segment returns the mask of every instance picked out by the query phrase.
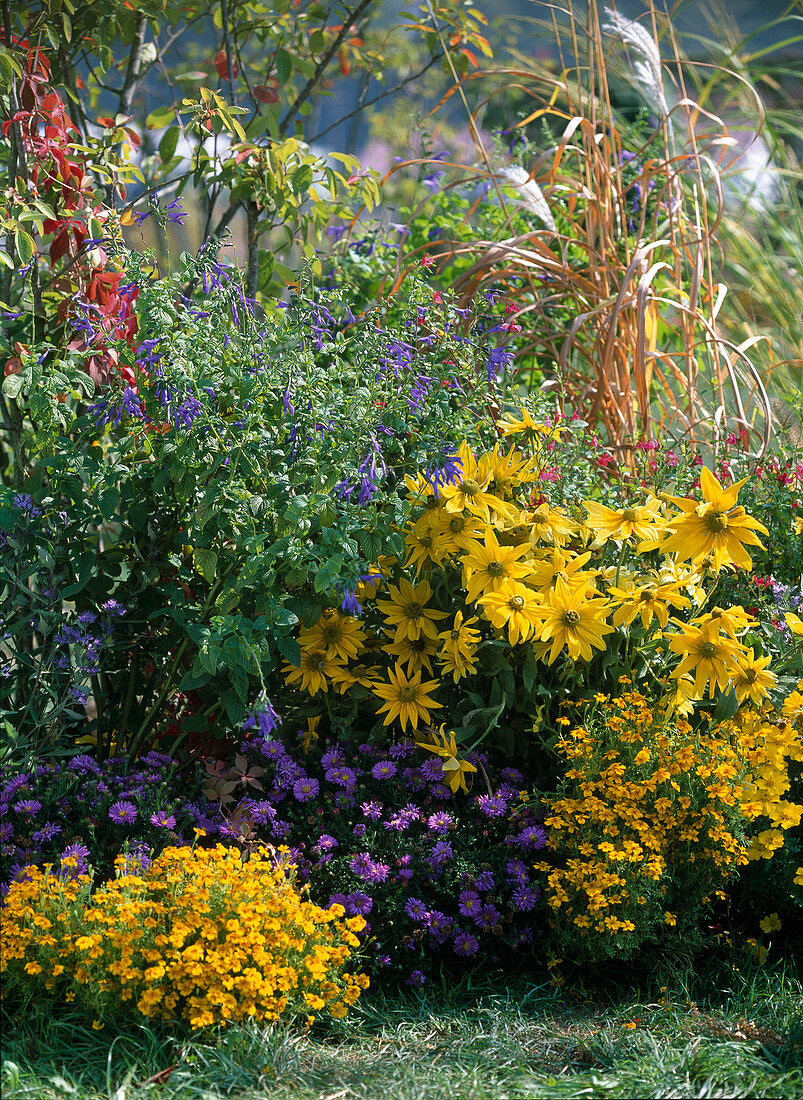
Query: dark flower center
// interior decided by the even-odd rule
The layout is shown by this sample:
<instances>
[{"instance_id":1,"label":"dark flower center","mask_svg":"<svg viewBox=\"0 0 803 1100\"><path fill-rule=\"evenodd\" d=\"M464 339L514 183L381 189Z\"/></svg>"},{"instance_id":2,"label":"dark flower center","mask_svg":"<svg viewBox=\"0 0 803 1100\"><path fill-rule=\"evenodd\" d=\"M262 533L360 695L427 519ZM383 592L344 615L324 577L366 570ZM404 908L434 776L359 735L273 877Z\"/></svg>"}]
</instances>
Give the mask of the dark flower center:
<instances>
[{"instance_id":1,"label":"dark flower center","mask_svg":"<svg viewBox=\"0 0 803 1100\"><path fill-rule=\"evenodd\" d=\"M563 614L562 620L565 626L575 626L580 620L580 616L578 612L574 610L566 610Z\"/></svg>"},{"instance_id":2,"label":"dark flower center","mask_svg":"<svg viewBox=\"0 0 803 1100\"><path fill-rule=\"evenodd\" d=\"M423 607L419 602L413 601L404 605L403 610L407 619L415 621L418 620L422 617Z\"/></svg>"},{"instance_id":3,"label":"dark flower center","mask_svg":"<svg viewBox=\"0 0 803 1100\"><path fill-rule=\"evenodd\" d=\"M466 524L465 517L461 516L455 516L449 520L449 531L454 534L458 534L462 532Z\"/></svg>"},{"instance_id":4,"label":"dark flower center","mask_svg":"<svg viewBox=\"0 0 803 1100\"><path fill-rule=\"evenodd\" d=\"M406 685L401 688L399 692L400 702L409 704L415 700L417 695L416 688L410 685Z\"/></svg>"},{"instance_id":5,"label":"dark flower center","mask_svg":"<svg viewBox=\"0 0 803 1100\"><path fill-rule=\"evenodd\" d=\"M705 525L712 534L722 534L727 528L727 521L723 512L719 511L711 511L704 518Z\"/></svg>"},{"instance_id":6,"label":"dark flower center","mask_svg":"<svg viewBox=\"0 0 803 1100\"><path fill-rule=\"evenodd\" d=\"M488 575L495 578L504 576L505 570L503 563L496 561L490 561L486 567Z\"/></svg>"},{"instance_id":7,"label":"dark flower center","mask_svg":"<svg viewBox=\"0 0 803 1100\"><path fill-rule=\"evenodd\" d=\"M714 657L716 653L716 645L709 641L704 641L700 647L700 655L705 659L710 659Z\"/></svg>"},{"instance_id":8,"label":"dark flower center","mask_svg":"<svg viewBox=\"0 0 803 1100\"><path fill-rule=\"evenodd\" d=\"M514 595L509 601L509 606L515 611L520 611L525 605L525 601L523 597L519 595Z\"/></svg>"},{"instance_id":9,"label":"dark flower center","mask_svg":"<svg viewBox=\"0 0 803 1100\"><path fill-rule=\"evenodd\" d=\"M470 496L474 496L480 492L480 485L476 480L468 479L462 482L462 490L465 495Z\"/></svg>"},{"instance_id":10,"label":"dark flower center","mask_svg":"<svg viewBox=\"0 0 803 1100\"><path fill-rule=\"evenodd\" d=\"M628 508L623 511L622 516L623 520L631 523L636 521L638 517L635 509L631 508Z\"/></svg>"}]
</instances>

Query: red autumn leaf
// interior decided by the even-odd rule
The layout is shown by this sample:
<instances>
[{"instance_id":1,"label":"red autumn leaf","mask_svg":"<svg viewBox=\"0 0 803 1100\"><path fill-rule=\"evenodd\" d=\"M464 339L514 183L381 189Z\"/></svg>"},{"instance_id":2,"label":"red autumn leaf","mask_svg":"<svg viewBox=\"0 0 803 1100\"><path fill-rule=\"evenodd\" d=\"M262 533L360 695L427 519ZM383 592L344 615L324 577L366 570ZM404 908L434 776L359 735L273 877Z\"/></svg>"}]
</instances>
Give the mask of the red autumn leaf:
<instances>
[{"instance_id":1,"label":"red autumn leaf","mask_svg":"<svg viewBox=\"0 0 803 1100\"><path fill-rule=\"evenodd\" d=\"M278 102L279 96L275 88L275 81L271 81L269 85L261 84L253 87L253 95L259 102L270 104Z\"/></svg>"},{"instance_id":2,"label":"red autumn leaf","mask_svg":"<svg viewBox=\"0 0 803 1100\"><path fill-rule=\"evenodd\" d=\"M215 67L220 78L223 79L228 79L228 63L226 51L223 48L216 53L214 60ZM239 72L239 67L236 61L233 61L232 66L233 77L236 78Z\"/></svg>"}]
</instances>

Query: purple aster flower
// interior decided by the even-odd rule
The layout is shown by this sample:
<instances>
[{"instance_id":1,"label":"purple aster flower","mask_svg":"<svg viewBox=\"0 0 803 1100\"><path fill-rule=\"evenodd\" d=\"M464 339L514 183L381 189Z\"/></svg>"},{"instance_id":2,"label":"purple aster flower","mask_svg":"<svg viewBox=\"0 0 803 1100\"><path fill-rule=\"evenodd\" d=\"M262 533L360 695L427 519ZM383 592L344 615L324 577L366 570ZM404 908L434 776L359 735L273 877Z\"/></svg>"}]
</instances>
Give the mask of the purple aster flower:
<instances>
[{"instance_id":1,"label":"purple aster flower","mask_svg":"<svg viewBox=\"0 0 803 1100\"><path fill-rule=\"evenodd\" d=\"M473 917L481 910L481 900L479 894L472 890L463 890L459 896L459 912L465 916Z\"/></svg>"},{"instance_id":2,"label":"purple aster flower","mask_svg":"<svg viewBox=\"0 0 803 1100\"><path fill-rule=\"evenodd\" d=\"M326 907L330 908L335 904L341 905L345 910L347 899L347 895L340 893L331 894Z\"/></svg>"},{"instance_id":3,"label":"purple aster flower","mask_svg":"<svg viewBox=\"0 0 803 1100\"><path fill-rule=\"evenodd\" d=\"M473 918L478 926L485 929L490 929L498 923L500 918L500 913L493 905L485 904Z\"/></svg>"},{"instance_id":4,"label":"purple aster flower","mask_svg":"<svg viewBox=\"0 0 803 1100\"><path fill-rule=\"evenodd\" d=\"M413 987L419 987L426 983L426 976L419 970L413 970L406 980L406 984L407 984Z\"/></svg>"},{"instance_id":5,"label":"purple aster flower","mask_svg":"<svg viewBox=\"0 0 803 1100\"><path fill-rule=\"evenodd\" d=\"M441 912L436 910L432 910L427 913L426 923L431 938L434 943L443 943L451 927L451 921Z\"/></svg>"},{"instance_id":6,"label":"purple aster flower","mask_svg":"<svg viewBox=\"0 0 803 1100\"><path fill-rule=\"evenodd\" d=\"M325 773L325 779L330 782L348 789L356 786L357 776L353 768L342 766L328 768Z\"/></svg>"},{"instance_id":7,"label":"purple aster flower","mask_svg":"<svg viewBox=\"0 0 803 1100\"><path fill-rule=\"evenodd\" d=\"M416 747L414 742L408 739L406 739L391 746L388 750L388 755L394 760L404 759L412 755Z\"/></svg>"},{"instance_id":8,"label":"purple aster flower","mask_svg":"<svg viewBox=\"0 0 803 1100\"><path fill-rule=\"evenodd\" d=\"M365 916L370 913L373 907L373 898L360 891L356 891L347 895L345 904L346 912L353 916L360 915Z\"/></svg>"},{"instance_id":9,"label":"purple aster flower","mask_svg":"<svg viewBox=\"0 0 803 1100\"><path fill-rule=\"evenodd\" d=\"M428 828L432 831L439 834L445 834L453 823L454 820L451 815L444 811L440 811L430 816L428 820Z\"/></svg>"},{"instance_id":10,"label":"purple aster flower","mask_svg":"<svg viewBox=\"0 0 803 1100\"><path fill-rule=\"evenodd\" d=\"M319 792L319 782L313 778L306 777L297 780L293 787L293 793L297 801L302 802L307 802L315 798Z\"/></svg>"},{"instance_id":11,"label":"purple aster flower","mask_svg":"<svg viewBox=\"0 0 803 1100\"><path fill-rule=\"evenodd\" d=\"M72 758L68 764L69 771L84 772L92 772L96 774L100 774L101 769L92 757L86 754L81 754Z\"/></svg>"},{"instance_id":12,"label":"purple aster flower","mask_svg":"<svg viewBox=\"0 0 803 1100\"><path fill-rule=\"evenodd\" d=\"M366 826L362 823L358 823L353 827L352 832L356 838L360 838L364 835L366 830Z\"/></svg>"},{"instance_id":13,"label":"purple aster flower","mask_svg":"<svg viewBox=\"0 0 803 1100\"><path fill-rule=\"evenodd\" d=\"M484 891L489 891L494 889L495 882L493 874L489 870L484 870L475 876L474 882L474 886L477 890Z\"/></svg>"},{"instance_id":14,"label":"purple aster flower","mask_svg":"<svg viewBox=\"0 0 803 1100\"><path fill-rule=\"evenodd\" d=\"M280 742L276 740L267 740L260 746L260 750L264 756L275 761L284 758L286 754L285 746Z\"/></svg>"},{"instance_id":15,"label":"purple aster flower","mask_svg":"<svg viewBox=\"0 0 803 1100\"><path fill-rule=\"evenodd\" d=\"M361 803L361 810L364 816L373 821L380 820L383 808L382 804L375 801Z\"/></svg>"},{"instance_id":16,"label":"purple aster flower","mask_svg":"<svg viewBox=\"0 0 803 1100\"><path fill-rule=\"evenodd\" d=\"M526 851L531 851L540 849L546 846L547 838L544 829L539 826L529 826L522 831L519 835L514 838L515 845L522 848Z\"/></svg>"},{"instance_id":17,"label":"purple aster flower","mask_svg":"<svg viewBox=\"0 0 803 1100\"><path fill-rule=\"evenodd\" d=\"M419 771L420 775L428 782L437 782L441 780L443 776L442 761L437 757L432 757L426 761L420 766Z\"/></svg>"},{"instance_id":18,"label":"purple aster flower","mask_svg":"<svg viewBox=\"0 0 803 1100\"><path fill-rule=\"evenodd\" d=\"M420 899L412 897L408 899L405 908L405 912L411 920L418 923L426 921L428 915L428 911L424 902Z\"/></svg>"},{"instance_id":19,"label":"purple aster flower","mask_svg":"<svg viewBox=\"0 0 803 1100\"><path fill-rule=\"evenodd\" d=\"M327 834L322 834L314 848L326 853L330 852L339 847L338 841L333 837Z\"/></svg>"},{"instance_id":20,"label":"purple aster flower","mask_svg":"<svg viewBox=\"0 0 803 1100\"><path fill-rule=\"evenodd\" d=\"M335 745L322 754L321 761L321 766L325 769L340 766L345 764L345 755L340 745Z\"/></svg>"},{"instance_id":21,"label":"purple aster flower","mask_svg":"<svg viewBox=\"0 0 803 1100\"><path fill-rule=\"evenodd\" d=\"M502 779L509 783L513 784L520 787L524 780L523 773L517 769L512 767L504 767L500 774Z\"/></svg>"},{"instance_id":22,"label":"purple aster flower","mask_svg":"<svg viewBox=\"0 0 803 1100\"><path fill-rule=\"evenodd\" d=\"M529 876L526 864L520 860L508 860L506 867L507 877L513 882L522 886L527 885Z\"/></svg>"},{"instance_id":23,"label":"purple aster flower","mask_svg":"<svg viewBox=\"0 0 803 1100\"><path fill-rule=\"evenodd\" d=\"M513 892L513 903L515 908L520 911L529 911L534 908L538 900L539 892L527 886L520 886Z\"/></svg>"},{"instance_id":24,"label":"purple aster flower","mask_svg":"<svg viewBox=\"0 0 803 1100\"><path fill-rule=\"evenodd\" d=\"M174 816L167 813L167 811L159 811L151 816L150 820L151 824L157 827L168 829L174 829L176 825L176 820Z\"/></svg>"},{"instance_id":25,"label":"purple aster flower","mask_svg":"<svg viewBox=\"0 0 803 1100\"><path fill-rule=\"evenodd\" d=\"M113 804L108 811L108 815L111 820L117 823L125 823L127 824L136 822L138 818L138 812L136 808L132 803L122 800Z\"/></svg>"},{"instance_id":26,"label":"purple aster flower","mask_svg":"<svg viewBox=\"0 0 803 1100\"><path fill-rule=\"evenodd\" d=\"M453 941L455 954L465 957L476 955L479 945L478 940L471 934L467 932L458 932L454 937Z\"/></svg>"},{"instance_id":27,"label":"purple aster flower","mask_svg":"<svg viewBox=\"0 0 803 1100\"><path fill-rule=\"evenodd\" d=\"M492 796L486 795L479 796L477 800L480 811L487 817L492 819L503 816L507 809L507 801L498 794Z\"/></svg>"},{"instance_id":28,"label":"purple aster flower","mask_svg":"<svg viewBox=\"0 0 803 1100\"><path fill-rule=\"evenodd\" d=\"M40 801L33 799L25 799L13 805L13 811L29 816L33 816L40 811L42 807Z\"/></svg>"},{"instance_id":29,"label":"purple aster flower","mask_svg":"<svg viewBox=\"0 0 803 1100\"><path fill-rule=\"evenodd\" d=\"M450 842L440 841L434 845L431 853L430 860L431 864L435 867L440 867L453 858L454 853Z\"/></svg>"},{"instance_id":30,"label":"purple aster flower","mask_svg":"<svg viewBox=\"0 0 803 1100\"><path fill-rule=\"evenodd\" d=\"M380 780L393 777L397 772L397 767L391 760L383 760L374 765L371 770L371 774L374 779Z\"/></svg>"}]
</instances>

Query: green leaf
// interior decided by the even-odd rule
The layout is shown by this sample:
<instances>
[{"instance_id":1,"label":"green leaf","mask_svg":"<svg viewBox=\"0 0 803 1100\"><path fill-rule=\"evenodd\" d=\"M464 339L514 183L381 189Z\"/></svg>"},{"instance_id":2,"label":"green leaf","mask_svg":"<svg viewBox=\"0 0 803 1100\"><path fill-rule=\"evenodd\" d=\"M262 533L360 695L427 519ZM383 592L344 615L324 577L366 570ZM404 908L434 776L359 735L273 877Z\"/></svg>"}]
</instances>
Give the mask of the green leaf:
<instances>
[{"instance_id":1,"label":"green leaf","mask_svg":"<svg viewBox=\"0 0 803 1100\"><path fill-rule=\"evenodd\" d=\"M119 489L115 486L110 486L103 489L98 495L98 501L101 514L106 521L110 520L116 511L120 500L120 494Z\"/></svg>"},{"instance_id":2,"label":"green leaf","mask_svg":"<svg viewBox=\"0 0 803 1100\"><path fill-rule=\"evenodd\" d=\"M214 582L217 571L218 561L218 555L216 551L206 548L194 548L193 553L193 558L196 569L206 581L210 584Z\"/></svg>"},{"instance_id":3,"label":"green leaf","mask_svg":"<svg viewBox=\"0 0 803 1100\"><path fill-rule=\"evenodd\" d=\"M175 112L172 106L164 106L156 109L149 114L145 121L146 127L150 129L159 129L170 124L175 118Z\"/></svg>"},{"instance_id":4,"label":"green leaf","mask_svg":"<svg viewBox=\"0 0 803 1100\"><path fill-rule=\"evenodd\" d=\"M23 380L22 375L14 374L10 374L4 379L2 387L3 393L11 399L16 399L21 391L23 384Z\"/></svg>"},{"instance_id":5,"label":"green leaf","mask_svg":"<svg viewBox=\"0 0 803 1100\"><path fill-rule=\"evenodd\" d=\"M28 264L33 258L36 252L36 247L34 239L24 230L17 228L14 233L16 249L19 257L23 264Z\"/></svg>"},{"instance_id":6,"label":"green leaf","mask_svg":"<svg viewBox=\"0 0 803 1100\"><path fill-rule=\"evenodd\" d=\"M179 126L172 126L166 130L159 143L158 148L159 156L163 163L168 162L172 159L175 153L180 132Z\"/></svg>"},{"instance_id":7,"label":"green leaf","mask_svg":"<svg viewBox=\"0 0 803 1100\"><path fill-rule=\"evenodd\" d=\"M312 183L313 179L313 172L310 165L302 165L294 171L292 178L292 188L297 194L308 190Z\"/></svg>"},{"instance_id":8,"label":"green leaf","mask_svg":"<svg viewBox=\"0 0 803 1100\"><path fill-rule=\"evenodd\" d=\"M292 71L292 61L291 57L285 49L279 48L276 53L275 59L278 78L281 84L285 84L290 78Z\"/></svg>"},{"instance_id":9,"label":"green leaf","mask_svg":"<svg viewBox=\"0 0 803 1100\"><path fill-rule=\"evenodd\" d=\"M301 658L301 651L298 642L293 638L287 635L274 635L270 638L275 645L281 656L291 664L299 666Z\"/></svg>"},{"instance_id":10,"label":"green leaf","mask_svg":"<svg viewBox=\"0 0 803 1100\"><path fill-rule=\"evenodd\" d=\"M342 554L334 554L319 568L315 575L313 583L315 591L324 592L333 587L335 581L339 575L343 562Z\"/></svg>"}]
</instances>

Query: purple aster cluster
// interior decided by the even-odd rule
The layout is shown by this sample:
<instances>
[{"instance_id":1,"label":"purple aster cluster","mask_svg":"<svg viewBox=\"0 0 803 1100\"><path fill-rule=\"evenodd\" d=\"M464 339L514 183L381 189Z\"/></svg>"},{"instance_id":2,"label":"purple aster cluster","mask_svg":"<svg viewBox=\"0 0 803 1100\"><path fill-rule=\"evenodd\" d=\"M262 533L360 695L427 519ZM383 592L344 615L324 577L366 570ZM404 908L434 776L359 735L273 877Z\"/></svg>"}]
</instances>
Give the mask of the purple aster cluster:
<instances>
[{"instance_id":1,"label":"purple aster cluster","mask_svg":"<svg viewBox=\"0 0 803 1100\"><path fill-rule=\"evenodd\" d=\"M20 771L0 767L0 882L5 893L10 882L21 875L26 865L50 863L57 867L63 859L71 859L71 873L86 874L90 868L102 875L111 875L115 856L139 846L139 858L170 843L183 843L193 840L194 810L202 811L201 779L199 775L190 788L195 804L178 798L170 774L173 761L163 753L149 752L132 765L119 757L99 763L87 752L73 757L65 764L42 764L33 770Z\"/></svg>"}]
</instances>

